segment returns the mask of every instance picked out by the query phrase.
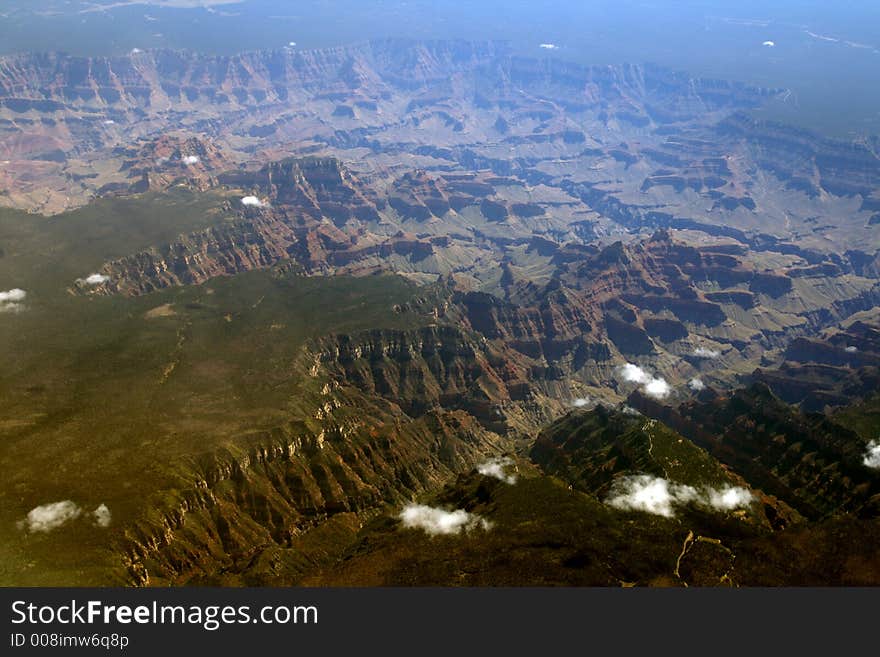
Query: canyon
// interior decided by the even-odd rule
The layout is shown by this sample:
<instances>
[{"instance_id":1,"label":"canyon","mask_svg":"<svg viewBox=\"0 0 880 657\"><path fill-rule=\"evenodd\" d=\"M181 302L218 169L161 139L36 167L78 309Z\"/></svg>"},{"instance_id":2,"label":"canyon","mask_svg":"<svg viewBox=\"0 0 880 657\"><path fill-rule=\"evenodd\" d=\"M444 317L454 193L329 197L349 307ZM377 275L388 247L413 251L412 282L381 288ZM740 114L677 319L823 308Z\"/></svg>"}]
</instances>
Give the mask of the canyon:
<instances>
[{"instance_id":1,"label":"canyon","mask_svg":"<svg viewBox=\"0 0 880 657\"><path fill-rule=\"evenodd\" d=\"M876 438L880 344L880 141L843 142L753 117L752 111L785 93L643 65L584 67L553 58L522 58L498 43L383 40L324 50L286 49L217 56L161 49L91 59L54 53L0 56L0 282L25 292L24 302L0 314L0 336L9 347L0 363L3 522L14 527L30 510L58 498L112 510L109 528L78 520L50 532L11 531L2 545L2 582L147 585L504 584L658 585L859 584L880 582L871 547L846 546L848 562L824 574L815 564L839 535L876 537L880 479L867 457ZM400 508L418 501L488 517L484 529L437 537L399 526ZM633 477L647 477L691 502L672 513L652 513L611 503ZM733 490L749 504L713 506L692 501ZM514 485L482 472L502 460L519 475ZM51 482L40 474L63 463ZM65 540L78 550L58 557Z\"/></svg>"}]
</instances>

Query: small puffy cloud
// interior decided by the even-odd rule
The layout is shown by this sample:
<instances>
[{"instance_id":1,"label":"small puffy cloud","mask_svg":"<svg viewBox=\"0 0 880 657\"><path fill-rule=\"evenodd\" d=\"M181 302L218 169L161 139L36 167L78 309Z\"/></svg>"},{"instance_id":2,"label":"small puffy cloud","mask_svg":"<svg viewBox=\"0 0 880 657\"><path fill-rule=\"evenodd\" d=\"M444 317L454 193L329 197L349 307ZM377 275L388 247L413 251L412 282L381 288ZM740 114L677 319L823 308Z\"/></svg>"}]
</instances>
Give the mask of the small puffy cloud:
<instances>
[{"instance_id":1,"label":"small puffy cloud","mask_svg":"<svg viewBox=\"0 0 880 657\"><path fill-rule=\"evenodd\" d=\"M0 291L0 313L13 313L21 311L24 307L21 302L26 298L27 294L23 289L16 288L6 291Z\"/></svg>"},{"instance_id":2,"label":"small puffy cloud","mask_svg":"<svg viewBox=\"0 0 880 657\"><path fill-rule=\"evenodd\" d=\"M289 47L295 47L297 45L295 41L290 41L288 44Z\"/></svg>"},{"instance_id":3,"label":"small puffy cloud","mask_svg":"<svg viewBox=\"0 0 880 657\"><path fill-rule=\"evenodd\" d=\"M516 474L507 474L504 470L515 464L512 458L505 457L491 459L479 465L477 471L482 475L495 478L511 485L516 483L517 478Z\"/></svg>"},{"instance_id":4,"label":"small puffy cloud","mask_svg":"<svg viewBox=\"0 0 880 657\"><path fill-rule=\"evenodd\" d=\"M751 492L741 487L728 486L721 489L708 489L706 496L702 501L706 505L714 509L728 511L748 506L753 501L753 496Z\"/></svg>"},{"instance_id":5,"label":"small puffy cloud","mask_svg":"<svg viewBox=\"0 0 880 657\"><path fill-rule=\"evenodd\" d=\"M855 346L848 346L845 348L845 352L850 353L856 353L859 349Z\"/></svg>"},{"instance_id":6,"label":"small puffy cloud","mask_svg":"<svg viewBox=\"0 0 880 657\"><path fill-rule=\"evenodd\" d=\"M880 469L880 439L874 440L869 443L863 461L864 465L870 468Z\"/></svg>"},{"instance_id":7,"label":"small puffy cloud","mask_svg":"<svg viewBox=\"0 0 880 657\"><path fill-rule=\"evenodd\" d=\"M112 516L110 511L106 504L102 503L95 510L91 512L91 514L96 524L100 527L105 528L109 526L111 522Z\"/></svg>"},{"instance_id":8,"label":"small puffy cloud","mask_svg":"<svg viewBox=\"0 0 880 657\"><path fill-rule=\"evenodd\" d=\"M586 397L576 398L572 401L571 405L576 408L582 408L586 406L590 403L590 399Z\"/></svg>"},{"instance_id":9,"label":"small puffy cloud","mask_svg":"<svg viewBox=\"0 0 880 657\"><path fill-rule=\"evenodd\" d=\"M605 503L617 509L640 511L673 518L677 507L693 505L720 511L731 511L735 509L747 507L754 499L752 493L746 489L729 485L721 488L706 487L701 491L692 486L676 483L663 478L649 475L632 475L618 478L612 485Z\"/></svg>"},{"instance_id":10,"label":"small puffy cloud","mask_svg":"<svg viewBox=\"0 0 880 657\"><path fill-rule=\"evenodd\" d=\"M672 483L665 479L648 475L634 475L617 479L613 484L606 502L610 506L623 510L635 510L668 517L674 516L674 506L692 501L698 497L697 491L693 487Z\"/></svg>"},{"instance_id":11,"label":"small puffy cloud","mask_svg":"<svg viewBox=\"0 0 880 657\"><path fill-rule=\"evenodd\" d=\"M554 50L558 49L558 45L551 43L542 43L538 45L540 48L548 50Z\"/></svg>"},{"instance_id":12,"label":"small puffy cloud","mask_svg":"<svg viewBox=\"0 0 880 657\"><path fill-rule=\"evenodd\" d=\"M762 45L766 47L775 47L775 42L771 40L766 40L768 41L764 41Z\"/></svg>"},{"instance_id":13,"label":"small puffy cloud","mask_svg":"<svg viewBox=\"0 0 880 657\"><path fill-rule=\"evenodd\" d=\"M628 363L620 367L619 372L624 381L640 384L646 384L651 378L645 370L634 364Z\"/></svg>"},{"instance_id":14,"label":"small puffy cloud","mask_svg":"<svg viewBox=\"0 0 880 657\"><path fill-rule=\"evenodd\" d=\"M82 512L81 507L69 500L62 501L39 506L29 511L25 519L18 523L19 528L25 529L31 533L40 532L48 532L60 527L69 521L78 518Z\"/></svg>"},{"instance_id":15,"label":"small puffy cloud","mask_svg":"<svg viewBox=\"0 0 880 657\"><path fill-rule=\"evenodd\" d=\"M114 125L115 123L115 121L111 119L107 119L102 122L103 124L108 126L110 125Z\"/></svg>"},{"instance_id":16,"label":"small puffy cloud","mask_svg":"<svg viewBox=\"0 0 880 657\"><path fill-rule=\"evenodd\" d=\"M23 289L15 288L7 291L0 292L0 303L15 302L19 302L24 300L27 294Z\"/></svg>"},{"instance_id":17,"label":"small puffy cloud","mask_svg":"<svg viewBox=\"0 0 880 657\"><path fill-rule=\"evenodd\" d=\"M705 389L706 387L703 381L699 378L696 377L691 379L688 383L688 387L695 392L699 392Z\"/></svg>"},{"instance_id":18,"label":"small puffy cloud","mask_svg":"<svg viewBox=\"0 0 880 657\"><path fill-rule=\"evenodd\" d=\"M98 285L109 281L109 276L103 275L98 273L94 273L85 278L84 282L89 285Z\"/></svg>"},{"instance_id":19,"label":"small puffy cloud","mask_svg":"<svg viewBox=\"0 0 880 657\"><path fill-rule=\"evenodd\" d=\"M409 504L402 511L399 516L405 527L410 528L421 529L431 535L452 535L477 528L490 529L490 523L476 514L469 513L461 509L449 511L439 508L416 504Z\"/></svg>"},{"instance_id":20,"label":"small puffy cloud","mask_svg":"<svg viewBox=\"0 0 880 657\"><path fill-rule=\"evenodd\" d=\"M658 377L654 377L643 386L643 392L650 397L657 399L663 399L669 396L672 390L671 387L665 379Z\"/></svg>"},{"instance_id":21,"label":"small puffy cloud","mask_svg":"<svg viewBox=\"0 0 880 657\"><path fill-rule=\"evenodd\" d=\"M138 48L133 48L132 50L131 48L130 54L133 55L139 54L143 52L144 51Z\"/></svg>"},{"instance_id":22,"label":"small puffy cloud","mask_svg":"<svg viewBox=\"0 0 880 657\"><path fill-rule=\"evenodd\" d=\"M185 156L182 160L184 164L188 165L192 165L200 163L200 157L193 155L188 155L190 156Z\"/></svg>"},{"instance_id":23,"label":"small puffy cloud","mask_svg":"<svg viewBox=\"0 0 880 657\"><path fill-rule=\"evenodd\" d=\"M255 196L246 196L241 199L242 205L252 207L264 207L265 203Z\"/></svg>"},{"instance_id":24,"label":"small puffy cloud","mask_svg":"<svg viewBox=\"0 0 880 657\"><path fill-rule=\"evenodd\" d=\"M713 359L720 357L721 353L720 351L708 348L702 347L698 347L693 350L692 355L698 358Z\"/></svg>"},{"instance_id":25,"label":"small puffy cloud","mask_svg":"<svg viewBox=\"0 0 880 657\"><path fill-rule=\"evenodd\" d=\"M618 373L625 382L641 384L643 393L655 399L662 399L668 397L672 391L671 387L666 380L661 377L655 377L650 375L646 370L632 363L627 363L619 368Z\"/></svg>"},{"instance_id":26,"label":"small puffy cloud","mask_svg":"<svg viewBox=\"0 0 880 657\"><path fill-rule=\"evenodd\" d=\"M624 405L621 410L624 414L634 416L640 416L643 414L636 409L628 405Z\"/></svg>"}]
</instances>

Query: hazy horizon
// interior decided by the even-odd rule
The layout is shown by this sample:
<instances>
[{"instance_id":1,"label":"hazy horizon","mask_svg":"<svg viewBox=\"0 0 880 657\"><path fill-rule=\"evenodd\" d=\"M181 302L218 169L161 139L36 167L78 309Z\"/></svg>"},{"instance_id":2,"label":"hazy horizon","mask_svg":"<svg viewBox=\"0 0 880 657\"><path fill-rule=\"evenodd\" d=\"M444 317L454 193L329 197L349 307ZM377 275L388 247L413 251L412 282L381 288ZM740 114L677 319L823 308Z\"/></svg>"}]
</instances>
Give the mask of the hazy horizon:
<instances>
[{"instance_id":1,"label":"hazy horizon","mask_svg":"<svg viewBox=\"0 0 880 657\"><path fill-rule=\"evenodd\" d=\"M257 49L290 47L310 49L386 37L509 41L520 54L556 57L585 64L654 63L694 74L792 90L792 95L761 110L759 115L810 128L835 137L854 138L880 133L880 87L876 83L880 52L880 6L865 1L832 6L819 2L734 2L714 0L655 3L633 2L556 2L550 7L532 2L491 0L476 5L455 0L302 2L293 7L282 0L225 0L62 2L58 0L27 2L11 0L0 24L0 52L56 50L78 55L124 54L134 49L167 48L226 54Z\"/></svg>"}]
</instances>

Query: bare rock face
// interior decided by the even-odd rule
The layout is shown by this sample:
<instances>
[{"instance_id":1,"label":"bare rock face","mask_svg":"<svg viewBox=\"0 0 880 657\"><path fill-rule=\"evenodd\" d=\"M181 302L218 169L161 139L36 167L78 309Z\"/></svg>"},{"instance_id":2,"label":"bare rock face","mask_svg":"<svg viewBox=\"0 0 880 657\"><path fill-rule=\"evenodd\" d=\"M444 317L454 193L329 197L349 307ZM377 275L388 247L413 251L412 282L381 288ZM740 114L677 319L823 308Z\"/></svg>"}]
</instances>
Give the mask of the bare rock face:
<instances>
[{"instance_id":1,"label":"bare rock face","mask_svg":"<svg viewBox=\"0 0 880 657\"><path fill-rule=\"evenodd\" d=\"M98 194L137 194L149 191L161 191L173 185L182 185L191 189L203 191L217 184L216 174L231 167L232 163L219 147L207 138L177 134L168 134L145 142L137 146L116 148L115 155L123 159L120 169L126 176L126 182L108 184L98 190Z\"/></svg>"},{"instance_id":2,"label":"bare rock face","mask_svg":"<svg viewBox=\"0 0 880 657\"><path fill-rule=\"evenodd\" d=\"M789 343L783 355L784 361L777 368L759 368L752 375L752 379L767 386L784 401L798 405L809 411L822 412L826 407L844 406L852 403L854 399L871 397L880 387L880 329L877 325L858 320L842 330L830 331L818 337L799 337Z\"/></svg>"},{"instance_id":3,"label":"bare rock face","mask_svg":"<svg viewBox=\"0 0 880 657\"><path fill-rule=\"evenodd\" d=\"M819 195L820 191L841 196L854 195L870 196L880 183L880 170L877 166L877 150L879 145L877 136L865 143L847 143L818 138L809 132L772 122L756 121L742 114L737 114L724 121L721 126L722 133L733 136L765 151L765 161L791 188L803 190L812 195Z\"/></svg>"},{"instance_id":4,"label":"bare rock face","mask_svg":"<svg viewBox=\"0 0 880 657\"><path fill-rule=\"evenodd\" d=\"M327 216L338 228L355 219L366 221L377 219L378 215L376 205L378 201L370 189L362 185L354 174L335 158L308 158L304 159L289 159L268 164L257 172L230 172L219 176L219 181L224 184L249 190L267 199L267 205L294 208L316 221Z\"/></svg>"},{"instance_id":5,"label":"bare rock face","mask_svg":"<svg viewBox=\"0 0 880 657\"><path fill-rule=\"evenodd\" d=\"M870 232L880 174L875 143L845 144L775 124L752 121L742 110L758 106L782 91L694 77L652 66L585 67L557 60L519 58L497 43L383 41L312 51L279 50L218 57L159 50L111 58L78 58L55 54L10 56L0 59L0 158L11 163L0 171L0 203L50 213L85 203L96 194L143 191L181 182L202 189L225 169L254 170L287 154L317 154L353 162L356 172L398 180L385 199L401 218L430 223L479 199L480 217L496 227L551 231L557 240L594 237L619 227L692 229L766 248L784 244L803 250L820 248L852 253L841 264L870 270L880 245ZM162 140L172 134L217 144L227 163L196 145L181 149ZM787 218L775 210L786 193L811 210ZM413 157L411 171L388 171L386 155L400 153ZM527 194L509 194L503 189L511 178L529 186ZM348 220L349 209L327 207L338 226ZM555 188L581 204L575 205L535 187ZM767 190L754 182L758 172L776 181ZM195 157L201 160L182 169L177 163ZM795 235L809 245L792 244Z\"/></svg>"},{"instance_id":6,"label":"bare rock face","mask_svg":"<svg viewBox=\"0 0 880 657\"><path fill-rule=\"evenodd\" d=\"M578 90L577 102L623 103L628 97L658 97L694 82L686 76L654 67L631 66L586 68L553 60L533 60L510 57L505 45L454 41L421 43L385 39L357 46L309 51L263 51L230 56L211 56L163 50L140 52L113 58L81 58L55 54L4 57L0 71L0 92L7 105L20 112L33 107L48 110L64 107L115 107L121 110L162 108L171 104L182 107L200 102L237 108L286 100L299 91L367 91L378 85L427 90L431 84L447 82L450 75L469 73L483 77L492 76L494 89L505 83L495 73L500 69L509 73L510 84ZM669 118L720 106L750 106L759 92L743 85L716 81L697 81L689 98L682 98L655 110ZM619 112L630 123L648 118L632 103L628 113ZM569 130L567 140L578 143L582 135Z\"/></svg>"},{"instance_id":7,"label":"bare rock face","mask_svg":"<svg viewBox=\"0 0 880 657\"><path fill-rule=\"evenodd\" d=\"M395 192L388 198L389 205L403 217L423 221L442 217L451 210L449 194L440 180L432 177L423 170L407 173L395 183Z\"/></svg>"},{"instance_id":8,"label":"bare rock face","mask_svg":"<svg viewBox=\"0 0 880 657\"><path fill-rule=\"evenodd\" d=\"M401 231L385 237L369 235L362 228L362 224L379 220L380 209L385 210L390 204L335 159L308 158L286 160L269 164L258 171L232 171L217 176L221 184L242 188L251 199L247 205L239 198L232 202L231 209L239 214L235 222L180 237L178 241L108 263L105 270L113 273L113 284L103 291L138 294L173 285L200 283L216 276L269 267L281 261L290 259L309 272L327 272L338 268L353 267L365 260L386 258L394 253L418 262L434 253L435 242Z\"/></svg>"},{"instance_id":9,"label":"bare rock face","mask_svg":"<svg viewBox=\"0 0 880 657\"><path fill-rule=\"evenodd\" d=\"M18 188L35 186L18 192L8 203L34 209L37 187L72 196L70 202L54 197L37 209L49 214L87 201L90 193L126 190L129 183L112 177L114 149L128 150L135 139L154 140L172 130L207 135L234 147L237 164L245 163L258 147L282 148L305 141L332 146L399 145L399 137L382 135L403 126L448 132L448 139L423 139L412 149L448 154L463 160L482 159L473 149L492 127L480 127L474 143L472 113L492 112L494 124L507 129L512 144L553 143L575 148L589 141L583 131L550 128L546 106L533 98L521 98L515 89L528 85L532 94L559 96L572 111L600 113L609 124L644 125L689 119L701 112L755 106L766 92L739 85L693 80L653 67L588 68L512 57L505 45L454 41L422 43L386 39L349 47L309 51L279 50L218 57L163 50L130 53L126 56L88 58L54 54L0 57L0 157L12 161L49 163L34 182L33 171L22 172L15 179ZM510 121L541 121L538 132L510 128ZM85 189L62 182L64 172L78 176ZM294 122L289 108L297 106L300 117ZM510 120L498 123L501 107ZM537 212L526 203L520 211ZM147 179L136 190L150 186ZM697 92L702 98L684 98Z\"/></svg>"},{"instance_id":10,"label":"bare rock face","mask_svg":"<svg viewBox=\"0 0 880 657\"><path fill-rule=\"evenodd\" d=\"M472 268L461 261L484 258L502 269L498 290L490 292L459 286L451 301L463 325L532 361L529 366L543 380L585 375L593 385L608 385L614 359L655 358L670 353L690 358L695 343L710 340L733 359L746 359L754 346L781 347L809 321L827 324L868 306L878 298L877 286L866 279L854 287L827 288L826 276L845 276L842 266L828 261L774 273L754 266L745 245L738 242L696 247L678 240L665 228L640 241L616 242L602 248L571 243L563 245L543 237L518 238L488 235L489 227L498 223L484 214L487 202L506 209L499 191L513 179L500 180L484 173L431 175L421 170L398 177L364 177L333 158L288 158L253 170L238 169L217 175L217 183L237 192L229 204L237 219L105 264L109 284L82 292L140 294L175 285L200 283L214 277L283 264L307 275L356 274L408 270L429 280ZM510 265L511 256L543 263L549 282L537 282ZM448 230L445 222L460 222L463 217L484 217L487 235ZM767 315L764 307L782 303L794 309L786 314ZM806 308L799 296L802 289L815 289ZM249 206L240 203L245 194L254 198ZM505 221L521 221L510 214Z\"/></svg>"}]
</instances>

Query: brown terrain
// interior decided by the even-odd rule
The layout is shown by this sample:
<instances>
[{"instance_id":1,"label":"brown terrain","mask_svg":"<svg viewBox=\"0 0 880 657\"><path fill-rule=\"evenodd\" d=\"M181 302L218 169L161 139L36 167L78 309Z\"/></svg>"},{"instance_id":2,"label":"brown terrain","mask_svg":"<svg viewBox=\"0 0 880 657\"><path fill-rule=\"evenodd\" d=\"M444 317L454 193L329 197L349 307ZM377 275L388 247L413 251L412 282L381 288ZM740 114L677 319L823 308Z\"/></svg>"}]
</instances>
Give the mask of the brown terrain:
<instances>
[{"instance_id":1,"label":"brown terrain","mask_svg":"<svg viewBox=\"0 0 880 657\"><path fill-rule=\"evenodd\" d=\"M583 67L551 59L520 59L496 43L386 41L323 50L253 52L225 58L158 50L114 58L82 58L53 54L0 57L0 204L54 225L102 203L167 199L179 192L217 200L214 212L164 238L100 251L97 282L66 281L64 302L96 309L115 303L153 324L136 335L146 343L172 325L174 357L143 393L154 404L176 384L182 409L163 412L151 439L172 444L196 425L200 447L168 467L116 531L106 578L131 584L817 584L878 583L877 559L850 538L876 535L880 478L864 457L876 435L880 352L880 142L846 143L752 118L748 111L783 93L646 66ZM216 299L224 284L293 286L304 280L383 281L405 278L408 294L396 294L374 326L349 328L349 318L281 353L289 307L263 318L263 297L233 312ZM678 481L694 489L745 490L753 505L717 513L695 506L677 516L641 514L601 503L634 472ZM426 537L399 527L393 512L414 499L485 515L499 527L487 540ZM40 437L106 421L101 404L91 398L86 410L45 413L58 426L8 424L17 451ZM263 417L235 416L248 392L205 393L200 386L238 376L267 395L287 395ZM512 487L477 473L480 464L505 454L523 480ZM534 534L544 504L560 509L551 539ZM845 564L825 574L819 564L845 534ZM38 372L27 385L8 383L16 404L46 387ZM10 498L21 507L33 483L22 476ZM18 258L23 249L0 232L0 246ZM203 321L212 347L191 346ZM645 371L644 380L621 376L626 363ZM425 541L435 541L437 562L425 563ZM219 364L229 351L247 364ZM199 415L213 403L229 415ZM260 327L235 333L255 316Z\"/></svg>"}]
</instances>

